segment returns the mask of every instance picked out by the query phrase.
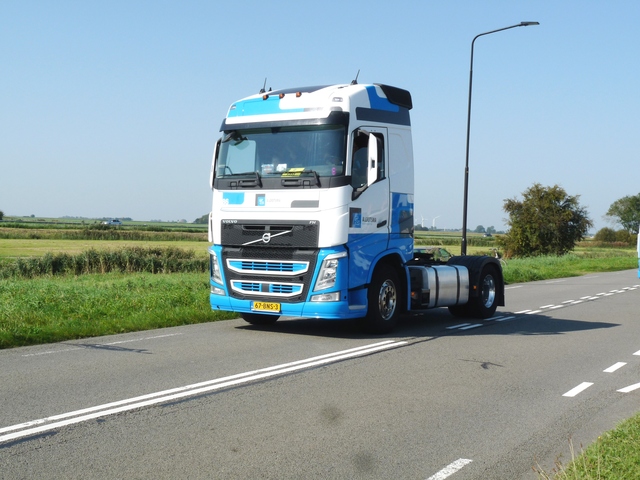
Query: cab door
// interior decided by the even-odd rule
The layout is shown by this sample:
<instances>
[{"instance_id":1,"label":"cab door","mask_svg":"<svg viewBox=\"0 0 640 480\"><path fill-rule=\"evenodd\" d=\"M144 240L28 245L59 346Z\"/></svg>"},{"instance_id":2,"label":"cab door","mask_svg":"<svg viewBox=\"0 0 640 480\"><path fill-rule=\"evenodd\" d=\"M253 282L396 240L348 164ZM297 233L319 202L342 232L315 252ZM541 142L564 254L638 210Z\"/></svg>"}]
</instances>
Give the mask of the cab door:
<instances>
[{"instance_id":1,"label":"cab door","mask_svg":"<svg viewBox=\"0 0 640 480\"><path fill-rule=\"evenodd\" d=\"M388 172L387 128L362 126L352 133L350 166L351 170L352 201L349 208L349 238L350 260L349 287L353 288L366 284L374 259L387 248L390 230L390 200Z\"/></svg>"}]
</instances>

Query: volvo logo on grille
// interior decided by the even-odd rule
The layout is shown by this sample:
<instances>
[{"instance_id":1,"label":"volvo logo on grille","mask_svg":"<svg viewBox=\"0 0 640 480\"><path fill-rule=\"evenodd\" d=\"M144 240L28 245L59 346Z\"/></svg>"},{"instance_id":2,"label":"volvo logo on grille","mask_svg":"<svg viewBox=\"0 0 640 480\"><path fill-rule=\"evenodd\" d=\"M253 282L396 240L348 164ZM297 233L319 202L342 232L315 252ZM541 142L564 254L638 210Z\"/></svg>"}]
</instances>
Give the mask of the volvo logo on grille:
<instances>
[{"instance_id":1,"label":"volvo logo on grille","mask_svg":"<svg viewBox=\"0 0 640 480\"><path fill-rule=\"evenodd\" d=\"M292 230L283 231L272 235L271 233L267 232L263 234L261 238L248 242L244 243L243 246L245 246L260 242L266 244L270 242L272 238L282 235L287 234L292 232L294 230L290 229Z\"/></svg>"}]
</instances>

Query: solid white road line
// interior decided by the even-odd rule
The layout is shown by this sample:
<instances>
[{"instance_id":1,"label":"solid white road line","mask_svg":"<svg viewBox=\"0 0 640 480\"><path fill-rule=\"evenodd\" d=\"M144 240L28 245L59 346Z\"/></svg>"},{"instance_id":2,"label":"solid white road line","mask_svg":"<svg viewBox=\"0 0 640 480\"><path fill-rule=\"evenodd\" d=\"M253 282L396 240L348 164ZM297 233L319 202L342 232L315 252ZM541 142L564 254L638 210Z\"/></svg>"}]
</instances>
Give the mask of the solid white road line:
<instances>
[{"instance_id":1,"label":"solid white road line","mask_svg":"<svg viewBox=\"0 0 640 480\"><path fill-rule=\"evenodd\" d=\"M617 363L608 368L603 371L605 373L612 373L619 369L620 368L626 365L626 362L617 362Z\"/></svg>"},{"instance_id":2,"label":"solid white road line","mask_svg":"<svg viewBox=\"0 0 640 480\"><path fill-rule=\"evenodd\" d=\"M258 380L368 354L409 344L405 341L399 341L388 340L379 343L363 346L275 366L229 376L200 383L149 394L76 411L66 413L11 426L0 428L0 433L12 431L14 432L0 436L0 443L19 438L40 433L64 426L78 423L97 418L170 401ZM40 426L31 428L36 425Z\"/></svg>"},{"instance_id":3,"label":"solid white road line","mask_svg":"<svg viewBox=\"0 0 640 480\"><path fill-rule=\"evenodd\" d=\"M469 459L464 459L460 458L447 466L435 474L427 478L427 480L443 480L447 478L457 472L465 466L473 461Z\"/></svg>"},{"instance_id":4,"label":"solid white road line","mask_svg":"<svg viewBox=\"0 0 640 480\"><path fill-rule=\"evenodd\" d=\"M589 382L588 382L584 382L562 395L565 397L575 397L575 396L588 388L594 384Z\"/></svg>"}]
</instances>

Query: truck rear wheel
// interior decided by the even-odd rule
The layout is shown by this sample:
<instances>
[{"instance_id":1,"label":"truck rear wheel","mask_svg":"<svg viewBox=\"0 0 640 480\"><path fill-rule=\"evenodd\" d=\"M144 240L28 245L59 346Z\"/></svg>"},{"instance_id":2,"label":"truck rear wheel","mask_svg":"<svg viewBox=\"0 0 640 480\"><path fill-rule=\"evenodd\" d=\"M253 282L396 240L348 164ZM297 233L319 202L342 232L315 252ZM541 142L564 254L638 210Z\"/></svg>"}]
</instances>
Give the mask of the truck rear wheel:
<instances>
[{"instance_id":1,"label":"truck rear wheel","mask_svg":"<svg viewBox=\"0 0 640 480\"><path fill-rule=\"evenodd\" d=\"M279 315L274 315L250 313L242 313L241 315L244 320L249 323L253 325L270 325L275 323L279 319Z\"/></svg>"},{"instance_id":2,"label":"truck rear wheel","mask_svg":"<svg viewBox=\"0 0 640 480\"><path fill-rule=\"evenodd\" d=\"M472 317L485 319L494 315L497 308L498 273L494 265L485 265L480 275L479 286L480 291L478 296L470 298L469 307L469 312Z\"/></svg>"},{"instance_id":3,"label":"truck rear wheel","mask_svg":"<svg viewBox=\"0 0 640 480\"><path fill-rule=\"evenodd\" d=\"M399 281L395 269L388 265L383 264L377 267L368 290L368 309L367 316L362 319L362 327L368 332L378 334L388 333L396 326L399 313L399 305L398 301L399 295Z\"/></svg>"},{"instance_id":4,"label":"truck rear wheel","mask_svg":"<svg viewBox=\"0 0 640 480\"><path fill-rule=\"evenodd\" d=\"M451 314L457 317L466 317L471 315L469 311L469 306L470 305L466 304L465 305L461 305L449 306L448 309Z\"/></svg>"}]
</instances>

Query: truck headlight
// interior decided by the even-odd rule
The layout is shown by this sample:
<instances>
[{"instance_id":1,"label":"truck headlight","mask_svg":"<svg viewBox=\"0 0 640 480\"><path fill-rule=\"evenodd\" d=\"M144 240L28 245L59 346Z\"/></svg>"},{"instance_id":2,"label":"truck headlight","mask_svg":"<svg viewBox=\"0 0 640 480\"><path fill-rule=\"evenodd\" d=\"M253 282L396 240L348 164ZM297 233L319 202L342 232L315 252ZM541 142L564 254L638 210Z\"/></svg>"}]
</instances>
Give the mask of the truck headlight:
<instances>
[{"instance_id":1,"label":"truck headlight","mask_svg":"<svg viewBox=\"0 0 640 480\"><path fill-rule=\"evenodd\" d=\"M210 252L210 272L211 280L216 283L222 285L222 281L219 263L218 262L217 256L214 252Z\"/></svg>"},{"instance_id":2,"label":"truck headlight","mask_svg":"<svg viewBox=\"0 0 640 480\"><path fill-rule=\"evenodd\" d=\"M326 257L323 262L313 291L323 290L335 287L337 279L340 258L346 257L346 251L338 254L333 254Z\"/></svg>"}]
</instances>

